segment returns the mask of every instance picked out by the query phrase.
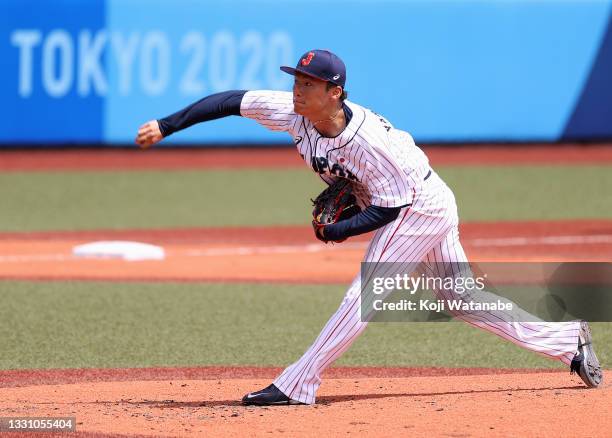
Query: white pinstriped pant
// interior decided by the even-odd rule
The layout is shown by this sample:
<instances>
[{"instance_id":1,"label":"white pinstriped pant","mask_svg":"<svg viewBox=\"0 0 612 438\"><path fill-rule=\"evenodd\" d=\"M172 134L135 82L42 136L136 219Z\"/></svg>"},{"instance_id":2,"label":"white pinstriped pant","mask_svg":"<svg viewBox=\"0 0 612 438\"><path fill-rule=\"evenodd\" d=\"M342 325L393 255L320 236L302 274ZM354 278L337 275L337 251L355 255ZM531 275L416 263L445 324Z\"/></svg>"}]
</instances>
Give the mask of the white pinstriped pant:
<instances>
[{"instance_id":1,"label":"white pinstriped pant","mask_svg":"<svg viewBox=\"0 0 612 438\"><path fill-rule=\"evenodd\" d=\"M407 262L419 271L434 273L441 266L440 261L446 266L454 262L467 263L467 258L459 241L458 220L454 194L435 173L420 187L416 188L412 206L402 209L398 218L375 233L364 258L364 262ZM353 281L337 311L331 317L315 341L299 360L286 368L274 383L283 393L292 399L309 404L315 403L315 394L321 382L320 374L347 350L353 342L367 326L367 322L362 321L360 308L361 279L359 274ZM456 315L470 324L495 334L520 346L551 358L560 360L569 365L577 348L579 328L579 322L524 322L538 320L533 317L525 319L500 312L488 312L467 318ZM435 291L439 298L450 298L448 291Z\"/></svg>"}]
</instances>

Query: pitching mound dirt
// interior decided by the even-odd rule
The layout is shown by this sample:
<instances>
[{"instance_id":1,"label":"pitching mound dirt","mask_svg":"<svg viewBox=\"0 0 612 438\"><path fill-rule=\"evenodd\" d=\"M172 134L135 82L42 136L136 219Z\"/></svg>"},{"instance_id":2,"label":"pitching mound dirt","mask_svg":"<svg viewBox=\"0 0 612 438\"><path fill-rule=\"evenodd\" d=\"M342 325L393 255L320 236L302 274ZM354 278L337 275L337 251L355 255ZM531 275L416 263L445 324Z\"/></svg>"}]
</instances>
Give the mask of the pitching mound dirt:
<instances>
[{"instance_id":1,"label":"pitching mound dirt","mask_svg":"<svg viewBox=\"0 0 612 438\"><path fill-rule=\"evenodd\" d=\"M336 435L417 436L565 436L579 430L579 436L607 436L612 427L612 392L609 386L595 390L585 389L580 379L565 373L474 375L426 377L325 379L314 406L262 407L242 407L239 402L243 394L270 384L268 379L242 379L99 382L0 388L0 416L76 416L78 431L99 434L186 436L246 436L280 434L291 436Z\"/></svg>"}]
</instances>

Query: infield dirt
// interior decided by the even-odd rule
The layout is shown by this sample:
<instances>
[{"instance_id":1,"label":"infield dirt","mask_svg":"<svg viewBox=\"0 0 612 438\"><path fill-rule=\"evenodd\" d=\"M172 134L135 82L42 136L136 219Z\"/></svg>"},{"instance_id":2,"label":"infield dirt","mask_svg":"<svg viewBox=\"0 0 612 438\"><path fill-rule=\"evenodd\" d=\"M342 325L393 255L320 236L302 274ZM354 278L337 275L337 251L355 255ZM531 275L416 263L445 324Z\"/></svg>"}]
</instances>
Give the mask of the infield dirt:
<instances>
[{"instance_id":1,"label":"infield dirt","mask_svg":"<svg viewBox=\"0 0 612 438\"><path fill-rule=\"evenodd\" d=\"M308 227L221 228L25 233L0 233L0 279L25 279L56 280L84 279L134 281L220 281L310 283L349 283L356 273L367 244L368 235L362 236L340 245L325 245L312 240L312 230ZM460 229L463 245L471 261L608 261L612 250L612 220L583 220L579 221L472 223L463 224ZM165 260L131 262L115 259L85 259L72 256L72 247L93 240L137 240L164 246L167 255Z\"/></svg>"},{"instance_id":2,"label":"infield dirt","mask_svg":"<svg viewBox=\"0 0 612 438\"><path fill-rule=\"evenodd\" d=\"M368 372L351 369L343 373L342 368L331 369L321 388L315 405L279 407L243 407L239 401L243 394L269 385L270 379L253 378L253 369L243 373L239 367L231 379L232 369L225 369L223 378L206 377L204 370L197 379L187 379L177 370L177 380L160 370L163 380L96 381L86 377L80 382L25 386L0 388L0 416L72 416L77 418L77 430L95 436L111 434L165 436L265 436L279 434L290 436L342 435L411 436L564 436L579 426L581 436L607 437L612 425L612 394L609 385L597 390L586 389L578 377L562 372L516 372L472 375L468 370L440 370L432 376L425 372L396 370L397 376L382 368L378 378L374 368ZM144 377L142 370L134 370L136 376ZM118 370L118 375L125 375L125 370ZM267 370L260 370L260 374L268 375ZM150 379L157 370L150 370Z\"/></svg>"}]
</instances>

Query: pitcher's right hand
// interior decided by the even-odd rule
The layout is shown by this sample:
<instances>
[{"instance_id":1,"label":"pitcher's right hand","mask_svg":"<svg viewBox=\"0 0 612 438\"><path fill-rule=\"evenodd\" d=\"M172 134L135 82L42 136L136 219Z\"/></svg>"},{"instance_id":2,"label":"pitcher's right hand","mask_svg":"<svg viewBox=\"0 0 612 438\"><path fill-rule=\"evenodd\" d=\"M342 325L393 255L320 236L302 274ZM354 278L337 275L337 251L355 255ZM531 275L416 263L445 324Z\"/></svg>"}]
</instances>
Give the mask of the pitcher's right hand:
<instances>
[{"instance_id":1,"label":"pitcher's right hand","mask_svg":"<svg viewBox=\"0 0 612 438\"><path fill-rule=\"evenodd\" d=\"M146 149L162 140L163 136L160 129L159 124L157 120L151 120L140 126L137 136L135 140L136 144L142 149Z\"/></svg>"}]
</instances>

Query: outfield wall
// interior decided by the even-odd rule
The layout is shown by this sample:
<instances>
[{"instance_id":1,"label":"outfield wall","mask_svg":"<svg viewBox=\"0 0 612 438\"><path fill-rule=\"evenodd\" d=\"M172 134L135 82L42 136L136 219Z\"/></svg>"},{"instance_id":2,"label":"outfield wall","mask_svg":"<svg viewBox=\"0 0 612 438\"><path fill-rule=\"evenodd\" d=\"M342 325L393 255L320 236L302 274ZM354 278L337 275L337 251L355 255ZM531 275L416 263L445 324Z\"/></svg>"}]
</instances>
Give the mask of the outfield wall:
<instances>
[{"instance_id":1,"label":"outfield wall","mask_svg":"<svg viewBox=\"0 0 612 438\"><path fill-rule=\"evenodd\" d=\"M347 62L349 98L385 115L392 123L411 132L419 142L510 141L550 141L612 139L612 31L610 27L612 0L473 0L467 1L396 0L282 1L190 0L3 0L0 4L0 97L2 101L0 143L10 146L19 143L67 143L120 144L132 141L139 124L147 119L161 117L207 94L229 89L291 89L292 78L278 70L279 64L293 65L302 53L312 48L330 48ZM198 126L172 137L174 143L252 143L287 142L287 136L266 131L251 121L231 118Z\"/></svg>"}]
</instances>

